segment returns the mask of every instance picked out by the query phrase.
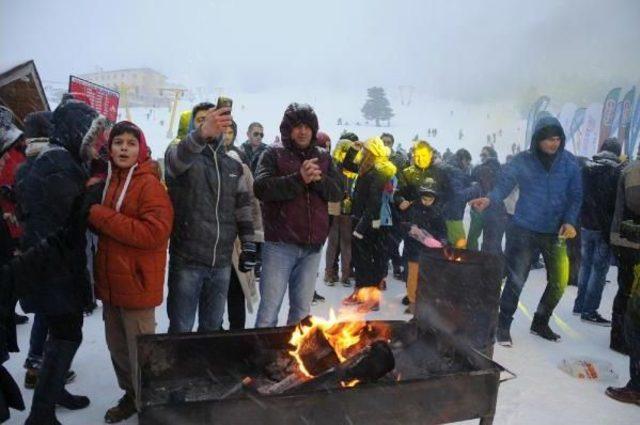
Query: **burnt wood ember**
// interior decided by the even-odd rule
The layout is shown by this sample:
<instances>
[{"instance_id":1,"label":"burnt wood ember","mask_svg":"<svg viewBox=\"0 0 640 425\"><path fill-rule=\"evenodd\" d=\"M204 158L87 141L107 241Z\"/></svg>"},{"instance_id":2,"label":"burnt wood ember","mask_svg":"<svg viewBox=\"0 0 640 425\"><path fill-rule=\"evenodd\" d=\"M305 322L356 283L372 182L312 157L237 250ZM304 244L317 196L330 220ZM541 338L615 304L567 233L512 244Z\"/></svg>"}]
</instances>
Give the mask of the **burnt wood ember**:
<instances>
[{"instance_id":1,"label":"burnt wood ember","mask_svg":"<svg viewBox=\"0 0 640 425\"><path fill-rule=\"evenodd\" d=\"M322 331L317 328L313 328L310 332L309 336L304 341L301 346L298 354L305 368L311 376L315 376L319 375L341 363L334 349L329 343Z\"/></svg>"}]
</instances>

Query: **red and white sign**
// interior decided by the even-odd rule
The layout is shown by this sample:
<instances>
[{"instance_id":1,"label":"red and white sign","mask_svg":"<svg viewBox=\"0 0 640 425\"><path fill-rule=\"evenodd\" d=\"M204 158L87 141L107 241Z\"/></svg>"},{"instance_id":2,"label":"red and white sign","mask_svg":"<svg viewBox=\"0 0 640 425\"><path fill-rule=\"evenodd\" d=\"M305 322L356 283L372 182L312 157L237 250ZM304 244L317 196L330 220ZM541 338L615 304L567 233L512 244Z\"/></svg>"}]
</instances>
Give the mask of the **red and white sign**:
<instances>
[{"instance_id":1,"label":"red and white sign","mask_svg":"<svg viewBox=\"0 0 640 425\"><path fill-rule=\"evenodd\" d=\"M119 93L111 89L74 76L70 76L69 85L69 92L86 102L97 111L106 117L110 121L114 123L117 121L117 117L119 101Z\"/></svg>"}]
</instances>

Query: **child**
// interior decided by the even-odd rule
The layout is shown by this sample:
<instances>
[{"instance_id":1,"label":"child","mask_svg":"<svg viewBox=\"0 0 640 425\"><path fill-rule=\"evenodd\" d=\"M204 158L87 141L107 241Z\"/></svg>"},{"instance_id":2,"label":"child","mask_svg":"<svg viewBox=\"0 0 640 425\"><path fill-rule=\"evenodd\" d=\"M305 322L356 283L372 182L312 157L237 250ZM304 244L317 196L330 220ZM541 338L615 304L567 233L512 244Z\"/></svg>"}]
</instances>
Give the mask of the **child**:
<instances>
[{"instance_id":1,"label":"child","mask_svg":"<svg viewBox=\"0 0 640 425\"><path fill-rule=\"evenodd\" d=\"M142 131L132 122L123 121L116 124L111 131L108 140L109 168L101 203L91 207L88 221L99 237L94 269L97 298L102 299L106 338L119 385L126 392L117 405L106 412L105 421L111 423L122 421L136 413L136 335L155 332L155 307L162 303L168 241L173 221L173 208L167 193L157 175L157 168L152 160Z\"/></svg>"},{"instance_id":2,"label":"child","mask_svg":"<svg viewBox=\"0 0 640 425\"><path fill-rule=\"evenodd\" d=\"M437 241L446 243L447 237L446 227L437 192L435 182L433 179L428 178L418 189L419 201L412 204L409 208L407 216L409 223L429 233ZM409 305L405 313L409 314L413 313L415 303L418 280L418 260L421 248L423 250L423 244L412 237L405 238L405 252L408 266L407 281L407 297Z\"/></svg>"}]
</instances>

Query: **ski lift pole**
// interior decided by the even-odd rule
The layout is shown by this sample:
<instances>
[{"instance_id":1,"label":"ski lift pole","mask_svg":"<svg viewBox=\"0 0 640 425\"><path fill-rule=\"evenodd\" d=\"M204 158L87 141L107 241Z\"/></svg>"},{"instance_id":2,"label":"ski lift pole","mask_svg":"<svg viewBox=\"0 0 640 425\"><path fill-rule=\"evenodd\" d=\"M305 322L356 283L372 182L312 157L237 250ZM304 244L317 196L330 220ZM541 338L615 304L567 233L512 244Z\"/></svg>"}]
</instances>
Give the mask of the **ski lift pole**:
<instances>
[{"instance_id":1,"label":"ski lift pole","mask_svg":"<svg viewBox=\"0 0 640 425\"><path fill-rule=\"evenodd\" d=\"M122 95L122 102L124 105L127 120L131 122L132 122L131 114L130 112L128 98L128 87L126 84L122 83L118 86L120 87L120 92Z\"/></svg>"},{"instance_id":2,"label":"ski lift pole","mask_svg":"<svg viewBox=\"0 0 640 425\"><path fill-rule=\"evenodd\" d=\"M185 90L183 89L172 89L166 88L160 90L164 91L173 92L174 94L174 99L172 103L171 115L169 124L169 128L167 132L167 138L173 138L173 127L177 110L178 102L181 96Z\"/></svg>"}]
</instances>

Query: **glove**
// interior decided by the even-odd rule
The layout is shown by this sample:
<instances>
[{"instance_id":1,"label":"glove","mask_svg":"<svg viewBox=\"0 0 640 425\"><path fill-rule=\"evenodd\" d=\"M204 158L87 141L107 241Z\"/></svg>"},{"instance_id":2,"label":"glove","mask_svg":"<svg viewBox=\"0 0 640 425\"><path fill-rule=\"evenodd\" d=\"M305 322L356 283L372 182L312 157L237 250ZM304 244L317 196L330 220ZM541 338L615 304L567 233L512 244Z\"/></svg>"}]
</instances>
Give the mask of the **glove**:
<instances>
[{"instance_id":1,"label":"glove","mask_svg":"<svg viewBox=\"0 0 640 425\"><path fill-rule=\"evenodd\" d=\"M254 269L256 265L257 259L257 253L255 244L251 242L245 242L242 246L242 251L239 257L239 264L238 268L241 273L246 273Z\"/></svg>"}]
</instances>

